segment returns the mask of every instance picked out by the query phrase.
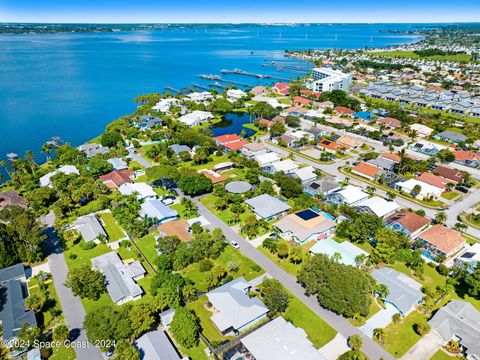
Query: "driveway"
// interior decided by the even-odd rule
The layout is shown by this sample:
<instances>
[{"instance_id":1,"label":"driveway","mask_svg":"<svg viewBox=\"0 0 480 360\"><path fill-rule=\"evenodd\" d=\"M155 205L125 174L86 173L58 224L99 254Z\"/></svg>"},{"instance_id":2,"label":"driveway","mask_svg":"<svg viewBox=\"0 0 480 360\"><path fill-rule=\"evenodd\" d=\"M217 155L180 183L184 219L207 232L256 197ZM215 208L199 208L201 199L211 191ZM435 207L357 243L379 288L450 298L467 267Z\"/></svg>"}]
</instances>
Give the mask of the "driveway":
<instances>
[{"instance_id":1,"label":"driveway","mask_svg":"<svg viewBox=\"0 0 480 360\"><path fill-rule=\"evenodd\" d=\"M373 335L373 330L377 328L384 328L392 322L392 316L399 311L392 305L388 303L385 303L385 309L382 309L367 320L365 324L359 328L365 335L371 338Z\"/></svg>"},{"instance_id":2,"label":"driveway","mask_svg":"<svg viewBox=\"0 0 480 360\"><path fill-rule=\"evenodd\" d=\"M136 161L145 168L149 168L153 166L150 162L145 159L135 150L129 149L129 153L128 157Z\"/></svg>"},{"instance_id":3,"label":"driveway","mask_svg":"<svg viewBox=\"0 0 480 360\"><path fill-rule=\"evenodd\" d=\"M443 339L436 333L433 331L428 334L423 336L401 359L404 360L430 359L437 351L437 350L441 348L443 344Z\"/></svg>"},{"instance_id":4,"label":"driveway","mask_svg":"<svg viewBox=\"0 0 480 360\"><path fill-rule=\"evenodd\" d=\"M347 339L338 332L334 339L333 339L318 350L322 356L323 356L328 360L336 360L341 355L346 352L350 350Z\"/></svg>"},{"instance_id":5,"label":"driveway","mask_svg":"<svg viewBox=\"0 0 480 360\"><path fill-rule=\"evenodd\" d=\"M198 207L199 214L207 219L213 226L222 230L227 240L235 240L239 245L239 251L259 265L274 278L280 281L283 285L316 314L338 332L346 338L354 334L359 334L358 329L354 327L344 318L320 306L315 296L306 296L303 287L297 283L296 278L287 273L278 266L227 225L209 210L196 198L192 198ZM363 344L362 351L371 359L392 359L394 358L378 344L366 336L363 336ZM179 191L180 196L184 195Z\"/></svg>"},{"instance_id":6,"label":"driveway","mask_svg":"<svg viewBox=\"0 0 480 360\"><path fill-rule=\"evenodd\" d=\"M52 227L47 228L48 265L51 271L55 287L63 312L66 324L70 331L72 341L80 345L74 348L76 355L76 359L81 360L98 360L103 359L102 355L98 348L94 347L87 339L85 330L82 328L85 315L85 311L82 302L78 297L74 296L70 289L64 286L68 272L68 268L62 250L61 245L56 233ZM42 219L44 223L51 226L54 223L54 216L50 215Z\"/></svg>"}]
</instances>

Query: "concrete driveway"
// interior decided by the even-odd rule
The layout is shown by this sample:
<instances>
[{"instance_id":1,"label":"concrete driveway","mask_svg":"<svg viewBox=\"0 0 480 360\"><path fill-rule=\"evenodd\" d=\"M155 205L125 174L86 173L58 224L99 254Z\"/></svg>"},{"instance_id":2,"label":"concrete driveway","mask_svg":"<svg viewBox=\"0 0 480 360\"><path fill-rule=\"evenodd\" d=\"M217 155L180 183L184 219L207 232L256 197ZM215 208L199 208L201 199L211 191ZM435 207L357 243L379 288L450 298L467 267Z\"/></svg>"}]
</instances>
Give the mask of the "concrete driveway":
<instances>
[{"instance_id":1,"label":"concrete driveway","mask_svg":"<svg viewBox=\"0 0 480 360\"><path fill-rule=\"evenodd\" d=\"M423 336L401 359L404 360L408 360L429 359L442 347L443 343L443 339L436 333L433 331L428 334Z\"/></svg>"},{"instance_id":2,"label":"concrete driveway","mask_svg":"<svg viewBox=\"0 0 480 360\"><path fill-rule=\"evenodd\" d=\"M392 316L399 311L392 305L388 303L385 303L385 309L382 309L371 317L363 326L359 327L363 334L371 338L372 338L373 334L373 330L377 328L384 328L392 322Z\"/></svg>"},{"instance_id":3,"label":"concrete driveway","mask_svg":"<svg viewBox=\"0 0 480 360\"><path fill-rule=\"evenodd\" d=\"M338 333L333 339L318 350L327 360L336 360L341 355L346 352L350 350L347 339L341 334Z\"/></svg>"}]
</instances>

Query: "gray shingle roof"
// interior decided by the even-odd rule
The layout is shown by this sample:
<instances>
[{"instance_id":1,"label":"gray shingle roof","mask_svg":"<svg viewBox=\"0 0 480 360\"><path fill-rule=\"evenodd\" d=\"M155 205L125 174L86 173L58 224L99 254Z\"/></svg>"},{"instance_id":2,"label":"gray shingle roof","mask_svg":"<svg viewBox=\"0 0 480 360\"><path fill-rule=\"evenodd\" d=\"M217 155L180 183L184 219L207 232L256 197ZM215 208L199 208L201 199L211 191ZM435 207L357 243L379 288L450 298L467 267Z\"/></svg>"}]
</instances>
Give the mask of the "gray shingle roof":
<instances>
[{"instance_id":1,"label":"gray shingle roof","mask_svg":"<svg viewBox=\"0 0 480 360\"><path fill-rule=\"evenodd\" d=\"M97 239L100 234L107 236L107 234L98 220L95 215L89 215L78 218L74 223L74 226L78 228L78 230L81 234L85 242L89 242Z\"/></svg>"},{"instance_id":2,"label":"gray shingle roof","mask_svg":"<svg viewBox=\"0 0 480 360\"><path fill-rule=\"evenodd\" d=\"M387 286L389 290L389 294L384 300L392 304L403 314L407 314L412 309L413 305L418 304L422 301L423 294L420 290L421 284L410 278L407 275L400 273L393 269L386 267L379 269L372 272L372 276L376 279L378 284L383 284Z\"/></svg>"},{"instance_id":3,"label":"gray shingle roof","mask_svg":"<svg viewBox=\"0 0 480 360\"><path fill-rule=\"evenodd\" d=\"M24 269L23 264L19 263L17 264L16 264L0 270L0 282L4 282L6 281L15 279L19 279L25 276L25 272Z\"/></svg>"},{"instance_id":4,"label":"gray shingle roof","mask_svg":"<svg viewBox=\"0 0 480 360\"><path fill-rule=\"evenodd\" d=\"M456 132L448 131L444 131L435 135L435 137L439 137L447 139L454 142L462 142L466 140L468 138L464 135Z\"/></svg>"},{"instance_id":5,"label":"gray shingle roof","mask_svg":"<svg viewBox=\"0 0 480 360\"><path fill-rule=\"evenodd\" d=\"M262 218L266 218L277 215L290 209L291 207L287 204L278 199L271 196L267 194L263 194L256 197L246 200L246 203L253 208L253 210L256 214Z\"/></svg>"},{"instance_id":6,"label":"gray shingle roof","mask_svg":"<svg viewBox=\"0 0 480 360\"><path fill-rule=\"evenodd\" d=\"M135 344L140 353L140 358L143 360L179 360L181 359L172 343L165 332L157 330L146 333L135 342Z\"/></svg>"},{"instance_id":7,"label":"gray shingle roof","mask_svg":"<svg viewBox=\"0 0 480 360\"><path fill-rule=\"evenodd\" d=\"M473 358L480 358L480 312L474 308L472 304L459 300L453 300L439 309L429 322L432 328L441 335L445 342L449 341L455 335L459 337L461 345L467 348L466 353Z\"/></svg>"}]
</instances>

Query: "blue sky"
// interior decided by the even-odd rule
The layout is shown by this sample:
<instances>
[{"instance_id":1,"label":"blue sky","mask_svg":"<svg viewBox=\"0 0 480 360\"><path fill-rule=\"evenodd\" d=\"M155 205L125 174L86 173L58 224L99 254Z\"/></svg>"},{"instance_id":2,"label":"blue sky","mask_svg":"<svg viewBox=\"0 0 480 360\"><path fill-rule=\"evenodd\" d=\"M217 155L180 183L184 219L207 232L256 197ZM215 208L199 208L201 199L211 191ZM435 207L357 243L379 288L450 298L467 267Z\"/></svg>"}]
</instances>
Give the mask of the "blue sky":
<instances>
[{"instance_id":1,"label":"blue sky","mask_svg":"<svg viewBox=\"0 0 480 360\"><path fill-rule=\"evenodd\" d=\"M461 22L480 21L480 0L459 0L455 1L439 0L303 0L296 1L288 0L222 0L179 0L175 1L151 0L0 0L0 22L107 22L111 23L152 22L162 23L169 22L369 22Z\"/></svg>"}]
</instances>

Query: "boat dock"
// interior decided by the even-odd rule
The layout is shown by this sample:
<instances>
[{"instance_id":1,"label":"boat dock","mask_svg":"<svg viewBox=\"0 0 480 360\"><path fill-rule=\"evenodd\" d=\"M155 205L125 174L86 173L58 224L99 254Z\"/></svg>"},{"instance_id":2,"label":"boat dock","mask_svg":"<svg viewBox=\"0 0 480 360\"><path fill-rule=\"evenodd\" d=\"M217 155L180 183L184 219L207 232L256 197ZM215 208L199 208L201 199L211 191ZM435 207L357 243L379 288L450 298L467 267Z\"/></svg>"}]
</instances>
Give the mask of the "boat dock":
<instances>
[{"instance_id":1,"label":"boat dock","mask_svg":"<svg viewBox=\"0 0 480 360\"><path fill-rule=\"evenodd\" d=\"M221 77L219 75L211 74L202 74L198 75L199 77L200 78L210 80L221 80Z\"/></svg>"},{"instance_id":2,"label":"boat dock","mask_svg":"<svg viewBox=\"0 0 480 360\"><path fill-rule=\"evenodd\" d=\"M278 77L270 75L256 73L248 72L237 68L232 70L223 69L220 71L224 74L229 74L242 75L254 77L261 79L271 79L283 81L289 81L292 79L286 78Z\"/></svg>"},{"instance_id":3,"label":"boat dock","mask_svg":"<svg viewBox=\"0 0 480 360\"><path fill-rule=\"evenodd\" d=\"M209 90L209 88L196 83L192 83L194 84L192 86L199 89L207 91Z\"/></svg>"},{"instance_id":4,"label":"boat dock","mask_svg":"<svg viewBox=\"0 0 480 360\"><path fill-rule=\"evenodd\" d=\"M164 89L173 93L179 93L179 94L183 93L183 92L174 88L169 86L165 86Z\"/></svg>"}]
</instances>

